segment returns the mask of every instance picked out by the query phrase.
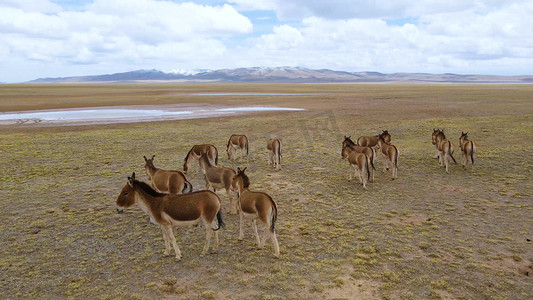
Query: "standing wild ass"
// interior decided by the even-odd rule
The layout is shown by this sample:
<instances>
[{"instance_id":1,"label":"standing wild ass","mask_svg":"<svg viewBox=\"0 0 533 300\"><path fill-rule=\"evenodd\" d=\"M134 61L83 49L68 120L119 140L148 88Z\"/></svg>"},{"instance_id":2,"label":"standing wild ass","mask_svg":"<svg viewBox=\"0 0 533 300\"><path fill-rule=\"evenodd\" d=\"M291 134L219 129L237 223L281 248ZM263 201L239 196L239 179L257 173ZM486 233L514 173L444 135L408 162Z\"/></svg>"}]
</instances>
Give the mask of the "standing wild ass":
<instances>
[{"instance_id":1,"label":"standing wild ass","mask_svg":"<svg viewBox=\"0 0 533 300\"><path fill-rule=\"evenodd\" d=\"M183 173L179 171L175 171L163 170L155 167L153 162L156 155L153 155L151 159L147 159L144 155L145 165L145 171L149 178L153 188L159 192L166 193L176 194L188 192L192 192L193 188L192 184L189 182Z\"/></svg>"},{"instance_id":2,"label":"standing wild ass","mask_svg":"<svg viewBox=\"0 0 533 300\"><path fill-rule=\"evenodd\" d=\"M276 223L278 213L276 204L270 195L262 192L250 191L249 188L249 179L245 173L246 167L242 171L239 167L237 174L232 181L232 189L238 190L239 200L239 215L240 219L239 228L239 241L244 238L243 224L245 219L251 219L253 224L256 241L258 247L261 248L265 245L266 240L270 237L274 247L274 256L279 257L280 252L278 242L275 231L275 221ZM261 241L259 237L256 221L258 218L264 226L264 233Z\"/></svg>"},{"instance_id":3,"label":"standing wild ass","mask_svg":"<svg viewBox=\"0 0 533 300\"><path fill-rule=\"evenodd\" d=\"M149 215L151 222L161 227L165 244L164 255L170 255L170 243L173 246L177 260L181 260L181 252L176 242L173 232L172 227L194 225L202 221L206 230L206 240L201 256L205 255L208 251L212 233L214 230L215 236L214 252L218 249L218 231L224 224L221 216L220 205L220 199L216 194L210 191L200 191L182 195L172 194L163 194L156 191L147 184L141 181L135 180L135 172L132 175L122 189L116 201L117 212L121 213L125 209L137 203L142 210Z\"/></svg>"},{"instance_id":4,"label":"standing wild ass","mask_svg":"<svg viewBox=\"0 0 533 300\"><path fill-rule=\"evenodd\" d=\"M228 210L230 214L237 214L237 201L233 202L234 200L231 194L231 185L233 178L236 174L235 170L226 167L212 166L206 155L201 155L199 162L202 171L206 182L206 189L213 188L216 193L216 189L225 189L228 197L229 203L229 210Z\"/></svg>"},{"instance_id":5,"label":"standing wild ass","mask_svg":"<svg viewBox=\"0 0 533 300\"><path fill-rule=\"evenodd\" d=\"M269 151L269 155L268 159L269 165L272 164L277 170L281 169L281 143L279 139L270 139L267 143L267 150Z\"/></svg>"}]
</instances>

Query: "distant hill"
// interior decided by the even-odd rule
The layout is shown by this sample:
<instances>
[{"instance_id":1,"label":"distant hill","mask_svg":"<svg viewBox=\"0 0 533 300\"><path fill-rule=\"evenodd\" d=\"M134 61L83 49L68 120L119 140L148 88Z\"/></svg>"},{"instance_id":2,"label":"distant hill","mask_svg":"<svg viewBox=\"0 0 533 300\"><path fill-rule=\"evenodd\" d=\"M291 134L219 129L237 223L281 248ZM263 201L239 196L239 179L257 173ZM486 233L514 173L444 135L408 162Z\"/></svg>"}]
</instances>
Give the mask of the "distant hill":
<instances>
[{"instance_id":1,"label":"distant hill","mask_svg":"<svg viewBox=\"0 0 533 300\"><path fill-rule=\"evenodd\" d=\"M163 72L159 70L138 70L129 72L99 75L52 78L39 78L28 83L94 83L98 82L119 83L154 82L198 82L271 83L322 83L361 82L384 82L439 83L533 83L533 75L513 76L481 75L440 74L418 73L399 73L385 74L377 72L351 72L322 69L317 70L299 67L254 67L250 68L223 69L217 70L203 70L196 72L179 73L175 72Z\"/></svg>"}]
</instances>

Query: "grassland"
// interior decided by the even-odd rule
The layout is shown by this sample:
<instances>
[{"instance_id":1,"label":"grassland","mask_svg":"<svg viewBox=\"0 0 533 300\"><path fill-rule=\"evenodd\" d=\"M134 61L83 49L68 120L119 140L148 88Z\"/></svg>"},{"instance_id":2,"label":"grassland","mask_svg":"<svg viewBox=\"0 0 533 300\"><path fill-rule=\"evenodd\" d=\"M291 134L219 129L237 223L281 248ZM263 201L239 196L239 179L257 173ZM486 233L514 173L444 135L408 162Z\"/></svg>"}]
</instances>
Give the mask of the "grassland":
<instances>
[{"instance_id":1,"label":"grassland","mask_svg":"<svg viewBox=\"0 0 533 300\"><path fill-rule=\"evenodd\" d=\"M0 126L0 153L2 160L0 187L0 294L4 298L63 298L314 299L430 299L531 299L533 295L533 100L533 86L527 85L317 85L203 85L0 85L0 111L135 104L163 104L189 102L214 102L228 104L262 104L307 108L303 112L262 113L226 118L91 126L46 127L35 124ZM246 228L246 240L238 242L238 216L226 214L227 197L219 192L224 208L225 228L219 253L200 257L205 231L201 228L176 229L176 237L183 254L181 262L162 255L164 246L161 232L137 206L120 215L116 213L114 201L133 170L144 180L143 155L156 154L156 166L168 169L181 169L185 155L192 145L211 142L219 148L221 166L247 167L252 189L269 192L279 206L278 236L282 254L278 260L273 257L271 243L263 250L256 249L250 226ZM398 180L392 181L377 162L376 181L365 190L355 181L348 182L348 163L340 159L340 144L344 135L371 135L387 128L400 151ZM431 130L436 127L443 128L456 147L455 158L461 161L457 143L461 131L467 131L479 148L476 169L463 170L460 165L452 165L449 175L438 165L431 142ZM250 157L229 162L223 148L231 133L246 133L250 140ZM282 171L275 171L267 165L266 139L272 136L281 137L283 145ZM191 96L207 92L256 92L308 94L295 96ZM196 190L205 187L197 167L188 174Z\"/></svg>"}]
</instances>

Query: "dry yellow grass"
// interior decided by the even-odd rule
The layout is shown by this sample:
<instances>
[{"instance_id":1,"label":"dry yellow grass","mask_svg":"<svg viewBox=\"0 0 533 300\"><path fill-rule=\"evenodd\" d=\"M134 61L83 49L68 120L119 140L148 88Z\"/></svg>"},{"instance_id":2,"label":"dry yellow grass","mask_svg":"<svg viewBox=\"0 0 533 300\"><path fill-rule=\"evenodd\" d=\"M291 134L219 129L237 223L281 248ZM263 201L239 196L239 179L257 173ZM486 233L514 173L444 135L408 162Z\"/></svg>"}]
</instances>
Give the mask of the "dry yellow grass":
<instances>
[{"instance_id":1,"label":"dry yellow grass","mask_svg":"<svg viewBox=\"0 0 533 300\"><path fill-rule=\"evenodd\" d=\"M533 86L453 85L327 85L231 85L0 85L0 110L194 102L211 102L242 105L256 104L307 108L301 112L273 112L225 118L91 126L45 127L34 124L0 127L2 166L0 177L0 294L10 298L150 298L251 299L384 298L400 299L423 298L531 298L533 294L532 268L533 256L532 232L533 108ZM219 149L221 166L247 167L252 189L267 191L279 205L278 234L282 258L273 258L271 245L257 251L249 229L243 242L238 242L238 217L224 213L226 226L220 253L199 257L204 232L201 228L180 229L175 233L183 255L181 263L162 255L162 234L138 207L119 215L113 206L119 190L133 170L145 179L142 156L156 154L161 168L179 169L189 148L196 143L214 143ZM381 161L377 163L376 181L365 192L355 181L347 182L348 163L339 159L343 134L356 136L375 134L387 128L400 152L398 181L381 172ZM462 170L461 165L452 165L448 175L438 165L430 138L433 127L443 128L456 147L455 158L460 159L457 141L461 131L467 131L479 148L476 170ZM232 133L246 133L250 140L250 158L229 162L222 147ZM267 165L266 138L280 136L283 144L282 171L275 171ZM190 94L208 92L302 93L307 95L279 96L194 96ZM189 175L196 190L205 187L201 175L193 172ZM221 192L222 206L227 207L226 195Z\"/></svg>"}]
</instances>

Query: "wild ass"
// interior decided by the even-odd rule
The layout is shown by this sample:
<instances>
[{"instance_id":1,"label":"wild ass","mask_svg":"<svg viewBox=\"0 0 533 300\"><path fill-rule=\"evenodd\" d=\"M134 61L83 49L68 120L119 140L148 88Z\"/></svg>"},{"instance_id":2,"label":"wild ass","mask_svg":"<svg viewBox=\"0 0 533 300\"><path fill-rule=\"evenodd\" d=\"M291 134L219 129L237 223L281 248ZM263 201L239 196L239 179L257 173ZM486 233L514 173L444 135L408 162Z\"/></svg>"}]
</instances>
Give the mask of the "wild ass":
<instances>
[{"instance_id":1,"label":"wild ass","mask_svg":"<svg viewBox=\"0 0 533 300\"><path fill-rule=\"evenodd\" d=\"M375 177L375 167L374 165L376 156L374 148L370 147L360 146L356 145L351 139L351 136L349 137L344 136L344 140L342 144L343 148L349 145L351 150L359 153L363 153L366 154L369 159L369 165L372 167L370 171L372 176L372 181L374 181Z\"/></svg>"},{"instance_id":2,"label":"wild ass","mask_svg":"<svg viewBox=\"0 0 533 300\"><path fill-rule=\"evenodd\" d=\"M375 148L377 144L379 139L379 135L375 135L377 136L362 136L357 139L357 145ZM382 135L385 142L390 143L391 139L391 135L388 132L388 130L384 130L381 134Z\"/></svg>"},{"instance_id":3,"label":"wild ass","mask_svg":"<svg viewBox=\"0 0 533 300\"><path fill-rule=\"evenodd\" d=\"M378 138L377 150L382 153L383 159L384 157L383 164L383 168L384 174L389 168L389 163L391 164L392 170L392 180L397 179L398 165L398 160L399 152L396 146L390 144L385 141L383 136L380 134Z\"/></svg>"},{"instance_id":4,"label":"wild ass","mask_svg":"<svg viewBox=\"0 0 533 300\"><path fill-rule=\"evenodd\" d=\"M270 166L271 163L277 170L281 169L281 143L279 139L270 139L267 143L267 149L269 152L269 156L268 160Z\"/></svg>"},{"instance_id":5,"label":"wild ass","mask_svg":"<svg viewBox=\"0 0 533 300\"><path fill-rule=\"evenodd\" d=\"M164 255L170 255L170 244L172 244L177 260L181 260L181 252L177 244L171 227L193 225L202 221L206 230L206 241L201 256L205 255L209 249L212 232L215 231L215 238L214 251L218 250L218 231L224 224L221 215L220 206L220 199L216 194L210 191L199 191L187 194L180 195L174 194L163 194L156 191L147 184L135 179L135 173L132 173L127 182L122 189L116 201L117 211L122 212L127 208L137 203L142 210L149 215L151 222L161 227L165 244Z\"/></svg>"},{"instance_id":6,"label":"wild ass","mask_svg":"<svg viewBox=\"0 0 533 300\"><path fill-rule=\"evenodd\" d=\"M205 155L201 155L199 160L201 169L205 179L206 183L206 189L213 188L216 193L216 189L225 189L228 197L229 203L229 210L228 210L230 214L237 214L237 201L233 202L234 200L231 194L231 185L233 178L236 174L235 170L225 167L213 166L209 161Z\"/></svg>"},{"instance_id":7,"label":"wild ass","mask_svg":"<svg viewBox=\"0 0 533 300\"><path fill-rule=\"evenodd\" d=\"M189 166L191 160L198 160L202 154L205 154L209 160L211 164L215 166L218 165L218 152L217 148L213 145L209 144L204 144L200 145L194 145L187 154L184 160L183 168L184 172L188 172Z\"/></svg>"},{"instance_id":8,"label":"wild ass","mask_svg":"<svg viewBox=\"0 0 533 300\"><path fill-rule=\"evenodd\" d=\"M448 173L449 167L449 157L456 163L457 163L453 155L454 150L453 145L451 141L447 140L443 131L438 129L436 130L434 129L432 136L432 142L436 147L440 166L445 166L446 173Z\"/></svg>"},{"instance_id":9,"label":"wild ass","mask_svg":"<svg viewBox=\"0 0 533 300\"><path fill-rule=\"evenodd\" d=\"M163 170L155 167L153 162L156 155L153 155L151 159L146 158L146 156L143 156L145 161L145 170L150 180L152 187L159 192L164 193L178 194L188 192L192 192L193 188L192 184L189 182L183 173L179 171L167 170Z\"/></svg>"},{"instance_id":10,"label":"wild ass","mask_svg":"<svg viewBox=\"0 0 533 300\"><path fill-rule=\"evenodd\" d=\"M369 164L370 160L368 156L363 153L359 153L351 149L351 145L347 145L343 147L341 154L342 159L348 158L348 161L350 165L349 176L349 181L353 180L352 179L352 172L357 174L364 189L366 189L366 185L370 177Z\"/></svg>"},{"instance_id":11,"label":"wild ass","mask_svg":"<svg viewBox=\"0 0 533 300\"><path fill-rule=\"evenodd\" d=\"M272 241L274 249L274 256L279 257L280 252L278 242L275 231L275 221L276 223L278 213L276 204L271 196L263 192L249 191L249 179L245 173L246 167L242 171L239 167L237 174L232 181L232 189L237 190L239 196L238 200L239 206L239 217L240 221L239 226L239 240L243 240L244 236L243 224L245 219L251 219L253 226L258 248L263 248L268 238L270 237ZM264 227L264 232L263 237L260 241L256 222L257 218L261 221Z\"/></svg>"},{"instance_id":12,"label":"wild ass","mask_svg":"<svg viewBox=\"0 0 533 300\"><path fill-rule=\"evenodd\" d=\"M238 150L243 151L247 152L246 153L247 156L249 152L249 148L248 139L246 135L237 135L233 134L229 139L226 146L227 146L226 151L230 160L235 160L236 158L236 151Z\"/></svg>"},{"instance_id":13,"label":"wild ass","mask_svg":"<svg viewBox=\"0 0 533 300\"><path fill-rule=\"evenodd\" d=\"M468 139L468 132L466 133L462 132L460 137L459 139L460 147L463 155L462 165L464 169L466 169L466 165L470 159L470 161L473 169L477 149L476 144L472 141Z\"/></svg>"}]
</instances>

